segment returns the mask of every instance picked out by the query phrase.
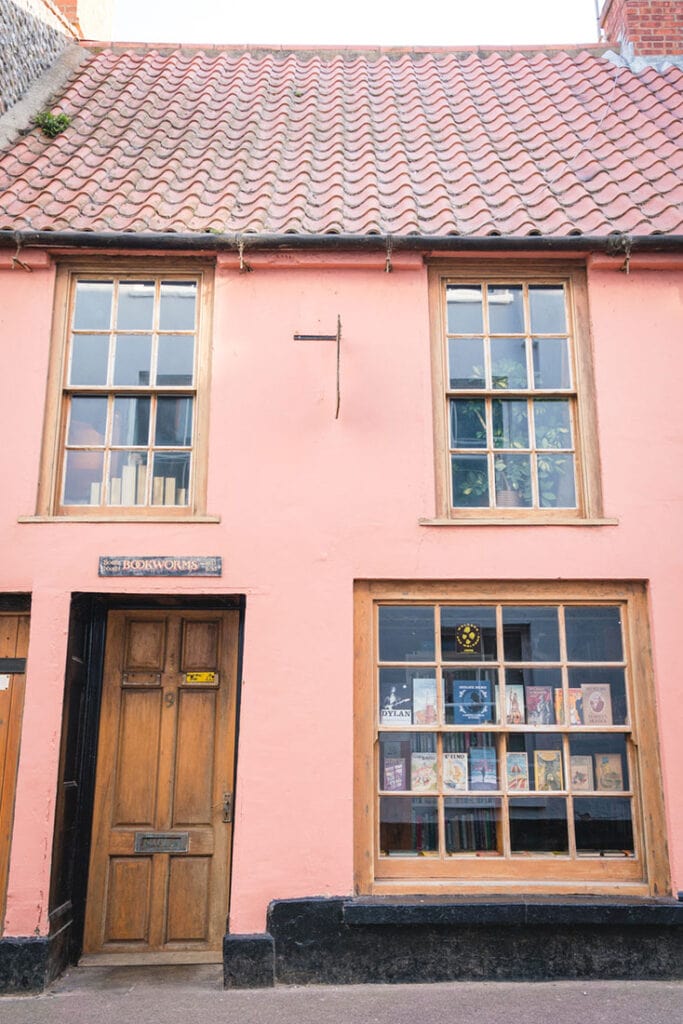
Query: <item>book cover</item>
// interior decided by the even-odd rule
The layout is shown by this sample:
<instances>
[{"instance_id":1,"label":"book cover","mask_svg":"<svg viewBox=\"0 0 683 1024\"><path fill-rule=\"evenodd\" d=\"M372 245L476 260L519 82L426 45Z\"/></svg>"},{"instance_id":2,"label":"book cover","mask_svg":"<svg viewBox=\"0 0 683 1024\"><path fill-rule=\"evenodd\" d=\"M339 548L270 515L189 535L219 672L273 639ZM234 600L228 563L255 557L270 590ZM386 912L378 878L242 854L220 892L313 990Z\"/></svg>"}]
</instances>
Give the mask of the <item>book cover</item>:
<instances>
[{"instance_id":1,"label":"book cover","mask_svg":"<svg viewBox=\"0 0 683 1024\"><path fill-rule=\"evenodd\" d=\"M470 789L475 790L497 790L496 751L494 747L471 747L470 752Z\"/></svg>"},{"instance_id":2,"label":"book cover","mask_svg":"<svg viewBox=\"0 0 683 1024\"><path fill-rule=\"evenodd\" d=\"M524 724L525 720L525 712L524 689L523 685L519 684L510 684L505 687L506 701L506 723L514 725L517 724Z\"/></svg>"},{"instance_id":3,"label":"book cover","mask_svg":"<svg viewBox=\"0 0 683 1024\"><path fill-rule=\"evenodd\" d=\"M465 724L476 725L491 722L493 718L492 711L492 693L490 681L466 680L456 680L453 685L454 691L454 722L458 724Z\"/></svg>"},{"instance_id":4,"label":"book cover","mask_svg":"<svg viewBox=\"0 0 683 1024\"><path fill-rule=\"evenodd\" d=\"M582 755L572 755L570 758L570 780L572 791L594 791L593 761L592 756Z\"/></svg>"},{"instance_id":5,"label":"book cover","mask_svg":"<svg viewBox=\"0 0 683 1024\"><path fill-rule=\"evenodd\" d=\"M526 703L527 723L533 725L543 725L554 724L553 701L553 688L548 686L526 686Z\"/></svg>"},{"instance_id":6,"label":"book cover","mask_svg":"<svg viewBox=\"0 0 683 1024\"><path fill-rule=\"evenodd\" d=\"M408 683L400 684L393 684L385 682L380 682L380 704L379 717L380 725L399 725L404 726L412 724L412 692Z\"/></svg>"},{"instance_id":7,"label":"book cover","mask_svg":"<svg viewBox=\"0 0 683 1024\"><path fill-rule=\"evenodd\" d=\"M580 687L573 687L568 689L569 705L569 725L579 725L583 723L582 710L582 691ZM562 690L558 688L554 692L555 708L555 719L557 724L565 724L564 713L564 695Z\"/></svg>"},{"instance_id":8,"label":"book cover","mask_svg":"<svg viewBox=\"0 0 683 1024\"><path fill-rule=\"evenodd\" d=\"M562 761L561 750L536 750L534 754L535 786L536 791L549 791L562 790L563 786Z\"/></svg>"},{"instance_id":9,"label":"book cover","mask_svg":"<svg viewBox=\"0 0 683 1024\"><path fill-rule=\"evenodd\" d=\"M596 789L604 791L609 790L621 791L624 788L623 783L622 760L620 754L603 754L595 753Z\"/></svg>"},{"instance_id":10,"label":"book cover","mask_svg":"<svg viewBox=\"0 0 683 1024\"><path fill-rule=\"evenodd\" d=\"M437 703L436 682L435 678L414 678L413 683L413 725L430 725L437 722Z\"/></svg>"},{"instance_id":11,"label":"book cover","mask_svg":"<svg viewBox=\"0 0 683 1024\"><path fill-rule=\"evenodd\" d=\"M462 752L443 752L443 782L444 790L453 792L456 791L467 791L468 787L468 758L467 753Z\"/></svg>"},{"instance_id":12,"label":"book cover","mask_svg":"<svg viewBox=\"0 0 683 1024\"><path fill-rule=\"evenodd\" d=\"M609 684L595 683L584 683L582 687L583 725L612 725L611 689Z\"/></svg>"},{"instance_id":13,"label":"book cover","mask_svg":"<svg viewBox=\"0 0 683 1024\"><path fill-rule=\"evenodd\" d=\"M528 761L527 754L523 752L508 752L506 755L506 765L507 785L508 791L529 791L529 780Z\"/></svg>"},{"instance_id":14,"label":"book cover","mask_svg":"<svg viewBox=\"0 0 683 1024\"><path fill-rule=\"evenodd\" d=\"M437 752L413 752L411 756L411 790L419 792L437 792Z\"/></svg>"},{"instance_id":15,"label":"book cover","mask_svg":"<svg viewBox=\"0 0 683 1024\"><path fill-rule=\"evenodd\" d=\"M406 759L399 757L384 757L384 781L383 789L386 791L403 791L407 789Z\"/></svg>"}]
</instances>

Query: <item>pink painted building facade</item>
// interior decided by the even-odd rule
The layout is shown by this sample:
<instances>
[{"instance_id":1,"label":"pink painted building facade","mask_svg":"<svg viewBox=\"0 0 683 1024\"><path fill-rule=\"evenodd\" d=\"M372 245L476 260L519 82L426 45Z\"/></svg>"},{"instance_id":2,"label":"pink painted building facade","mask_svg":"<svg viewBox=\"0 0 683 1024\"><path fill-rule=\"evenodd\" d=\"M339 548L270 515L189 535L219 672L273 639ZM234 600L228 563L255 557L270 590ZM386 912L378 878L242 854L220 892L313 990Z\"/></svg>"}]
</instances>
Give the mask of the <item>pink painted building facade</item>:
<instances>
[{"instance_id":1,"label":"pink painted building facade","mask_svg":"<svg viewBox=\"0 0 683 1024\"><path fill-rule=\"evenodd\" d=\"M141 84L161 97L181 71L190 84L219 71L221 56L102 51L91 58L64 96L73 124L51 144L34 133L5 151L0 261L0 319L7 369L2 381L0 679L7 704L4 934L7 986L37 987L70 959L108 957L225 961L227 984L399 978L388 962L414 941L413 924L437 931L442 955L406 977L485 977L485 967L457 968L459 934L486 961L499 923L511 924L512 970L529 977L519 936L574 935L602 950L593 973L676 975L683 866L679 672L683 423L678 412L683 296L680 203L680 66L635 72L596 53L512 55L531 107L503 92L511 64L496 55L459 57L447 73L465 75L451 142L434 77L448 54L320 57L316 113L310 109L313 72L305 56L238 53L223 74L265 79L279 65L291 110L281 125L282 104L252 103L270 132L261 142L232 114L247 161L218 187L201 165L240 152L225 123L209 126L198 159L187 141L142 136L136 164L112 129L106 155L89 126L109 88ZM335 153L343 133L337 100L361 72L396 89L421 70L434 94L401 93L418 138L424 118L437 149L426 158L395 143L403 114L377 98L368 116L378 185L369 184L362 139L344 131L359 173L345 184L306 131L317 123ZM595 74L611 79L617 100L610 115L632 122L626 144L585 93ZM549 74L572 95L550 109L540 92ZM325 921L318 958L299 952L321 926ZM582 102L585 118L573 149L568 127ZM591 974L570 951L564 973ZM621 966L603 955L620 934ZM383 926L379 949L369 942L367 925ZM552 108L544 137L531 122ZM187 178L170 145L185 152ZM545 977L562 975L549 956Z\"/></svg>"}]
</instances>

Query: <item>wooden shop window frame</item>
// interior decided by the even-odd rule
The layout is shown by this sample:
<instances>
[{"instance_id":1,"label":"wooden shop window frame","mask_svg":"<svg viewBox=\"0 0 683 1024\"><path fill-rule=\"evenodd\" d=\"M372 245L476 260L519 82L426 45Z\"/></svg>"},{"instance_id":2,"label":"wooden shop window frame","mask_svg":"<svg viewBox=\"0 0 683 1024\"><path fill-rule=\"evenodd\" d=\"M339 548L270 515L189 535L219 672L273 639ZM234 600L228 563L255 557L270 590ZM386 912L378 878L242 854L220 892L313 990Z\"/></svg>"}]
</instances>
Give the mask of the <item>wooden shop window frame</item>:
<instances>
[{"instance_id":1,"label":"wooden shop window frame","mask_svg":"<svg viewBox=\"0 0 683 1024\"><path fill-rule=\"evenodd\" d=\"M121 259L64 261L57 268L54 309L36 516L22 517L22 521L156 521L179 520L219 521L206 513L211 326L213 305L213 264L193 260ZM155 403L158 396L191 397L194 403L191 446L168 446L174 451L179 447L190 451L189 498L185 505L153 503L152 460L147 463L147 473L150 477L144 504L66 504L61 500L66 450L69 405L72 396L79 395L106 396L111 404L115 396L132 397L152 396ZM193 384L165 387L154 384L124 387L113 384L74 387L68 380L71 331L77 282L98 281L155 282L155 310L161 282L191 281L197 284L195 329L192 333L195 340ZM116 449L108 439L101 447L108 457ZM147 451L155 453L160 446L148 435ZM155 311L155 326L146 333L158 336ZM113 323L108 330L111 337L118 333Z\"/></svg>"},{"instance_id":2,"label":"wooden shop window frame","mask_svg":"<svg viewBox=\"0 0 683 1024\"><path fill-rule=\"evenodd\" d=\"M402 895L409 894L456 895L520 893L542 895L558 894L648 897L671 895L654 683L651 661L646 585L638 582L408 582L356 581L354 588L354 723L354 882L356 894ZM477 727L493 736L497 749L497 791L480 795L497 799L502 810L493 854L449 850L445 830L445 800L454 793L444 791L442 756L438 754L438 839L436 852L392 854L380 848L380 801L386 793L380 786L380 732L384 741L393 728L380 723L379 607L386 606L496 606L498 643L502 638L503 606L527 607L616 606L620 609L624 670L624 706L628 710L623 724L596 727L569 725L509 725L501 713L499 722ZM508 736L517 733L537 737L552 733L560 737L565 777L560 797L566 800L567 854L530 853L511 848L508 807L510 790L501 754L509 749ZM623 735L629 789L616 798L630 800L633 850L622 856L577 850L573 784L566 778L571 738L586 742L591 733ZM435 660L414 666L401 662L401 668L430 669L435 674L439 709L435 725L394 725L395 733L433 733L438 753L447 747L441 737L477 728L446 724L438 617L435 621ZM569 674L563 613L559 617L565 693ZM398 799L413 799L410 758L406 769L407 787ZM498 650L496 665L507 668L503 651ZM529 786L529 801L538 800L538 792ZM460 669L462 664L449 663L448 669ZM498 672L498 686L504 677Z\"/></svg>"},{"instance_id":3,"label":"wooden shop window frame","mask_svg":"<svg viewBox=\"0 0 683 1024\"><path fill-rule=\"evenodd\" d=\"M420 519L422 525L544 524L567 525L614 525L617 520L603 518L595 390L585 267L581 262L536 262L521 259L514 261L475 261L433 264L429 269L429 292L435 457L436 517ZM489 505L478 507L457 506L453 503L449 420L451 400L480 398L486 402L487 416L491 421L491 402L515 396L532 403L544 399L561 399L569 401L573 433L575 507L553 508L540 506L538 479L533 484L533 507L506 507L494 504L496 447L489 436L486 448L471 449L471 454L480 454L489 460ZM449 285L498 287L506 285L520 285L524 288L525 331L528 360L533 346L528 311L528 286L561 285L565 293L571 382L569 388L553 389L485 387L475 389L451 388L448 368L447 289ZM553 451L532 445L529 440L532 468L539 452ZM483 324L482 339L490 337Z\"/></svg>"}]
</instances>

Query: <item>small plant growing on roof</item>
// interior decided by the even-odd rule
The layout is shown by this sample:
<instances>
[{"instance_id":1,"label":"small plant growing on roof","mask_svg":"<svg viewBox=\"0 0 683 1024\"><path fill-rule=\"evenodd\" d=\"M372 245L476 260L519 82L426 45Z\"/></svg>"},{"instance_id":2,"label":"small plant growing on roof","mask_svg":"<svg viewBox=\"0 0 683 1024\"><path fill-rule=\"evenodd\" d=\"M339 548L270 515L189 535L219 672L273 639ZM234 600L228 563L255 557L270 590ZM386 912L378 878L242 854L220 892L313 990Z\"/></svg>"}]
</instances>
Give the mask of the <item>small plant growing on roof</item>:
<instances>
[{"instance_id":1,"label":"small plant growing on roof","mask_svg":"<svg viewBox=\"0 0 683 1024\"><path fill-rule=\"evenodd\" d=\"M71 117L64 113L53 113L49 111L43 111L34 116L33 121L36 126L40 128L46 137L53 139L65 130L71 122Z\"/></svg>"}]
</instances>

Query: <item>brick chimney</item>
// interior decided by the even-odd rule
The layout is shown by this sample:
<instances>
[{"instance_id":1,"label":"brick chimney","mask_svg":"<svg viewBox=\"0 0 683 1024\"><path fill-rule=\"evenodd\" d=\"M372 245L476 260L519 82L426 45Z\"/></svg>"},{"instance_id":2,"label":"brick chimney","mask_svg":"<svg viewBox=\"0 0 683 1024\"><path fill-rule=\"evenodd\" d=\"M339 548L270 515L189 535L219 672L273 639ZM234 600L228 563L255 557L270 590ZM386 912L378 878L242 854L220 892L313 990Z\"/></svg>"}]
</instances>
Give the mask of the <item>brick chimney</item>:
<instances>
[{"instance_id":1,"label":"brick chimney","mask_svg":"<svg viewBox=\"0 0 683 1024\"><path fill-rule=\"evenodd\" d=\"M683 54L683 0L604 0L600 18L600 24L609 43L616 49L632 48L633 56L667 56Z\"/></svg>"},{"instance_id":2,"label":"brick chimney","mask_svg":"<svg viewBox=\"0 0 683 1024\"><path fill-rule=\"evenodd\" d=\"M112 30L114 0L53 0L54 4L75 28L80 38L107 41L111 40Z\"/></svg>"}]
</instances>

